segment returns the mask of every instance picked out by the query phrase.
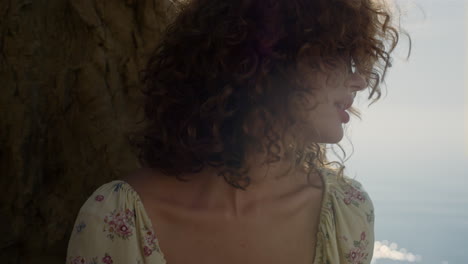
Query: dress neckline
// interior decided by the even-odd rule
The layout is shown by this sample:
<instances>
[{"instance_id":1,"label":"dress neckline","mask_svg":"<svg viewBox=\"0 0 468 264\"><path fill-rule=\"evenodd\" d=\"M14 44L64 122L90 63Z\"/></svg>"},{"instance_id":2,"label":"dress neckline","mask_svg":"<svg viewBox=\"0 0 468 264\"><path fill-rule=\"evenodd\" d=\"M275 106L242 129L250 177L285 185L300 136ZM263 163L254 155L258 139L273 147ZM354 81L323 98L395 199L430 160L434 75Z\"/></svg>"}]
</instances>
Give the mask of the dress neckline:
<instances>
[{"instance_id":1,"label":"dress neckline","mask_svg":"<svg viewBox=\"0 0 468 264\"><path fill-rule=\"evenodd\" d=\"M319 168L319 175L321 179L323 188L321 205L320 209L318 227L315 236L316 243L315 247L314 260L312 264L315 264L318 259L317 253L319 253L320 249L323 245L318 243L322 240L320 239L322 235L321 227L324 223L325 219L324 209L328 199L328 195L329 188L326 176L324 172L325 168ZM147 212L144 204L140 196L136 190L127 182L119 179L120 180L114 180L112 183L120 182L128 188L135 197L135 198L140 204L142 208L142 214L146 219L148 223L150 229L155 235L156 239L155 243L158 249L158 252L164 264L167 264L167 261L163 252L160 247L158 238L155 227L154 228L152 220L149 216Z\"/></svg>"}]
</instances>

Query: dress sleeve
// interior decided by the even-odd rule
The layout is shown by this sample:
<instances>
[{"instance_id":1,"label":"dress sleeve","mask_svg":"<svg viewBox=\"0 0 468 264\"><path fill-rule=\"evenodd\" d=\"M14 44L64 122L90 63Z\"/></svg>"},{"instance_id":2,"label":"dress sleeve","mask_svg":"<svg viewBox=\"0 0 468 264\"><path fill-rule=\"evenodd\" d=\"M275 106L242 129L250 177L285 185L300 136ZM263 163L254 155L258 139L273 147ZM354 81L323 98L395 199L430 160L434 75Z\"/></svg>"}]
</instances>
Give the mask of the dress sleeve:
<instances>
[{"instance_id":1,"label":"dress sleeve","mask_svg":"<svg viewBox=\"0 0 468 264\"><path fill-rule=\"evenodd\" d=\"M165 262L158 245L153 229L139 198L133 189L123 181L113 181L98 188L87 200L81 208L77 216L68 245L66 261L67 264L92 264L103 263L107 264L132 263L140 263L163 264Z\"/></svg>"},{"instance_id":2,"label":"dress sleeve","mask_svg":"<svg viewBox=\"0 0 468 264\"><path fill-rule=\"evenodd\" d=\"M339 178L334 171L326 171L324 179L325 181L325 192L322 207L321 217L317 240L316 258L313 264L332 263L370 264L372 262L374 243L374 209L373 204L368 194L359 182L346 176Z\"/></svg>"},{"instance_id":3,"label":"dress sleeve","mask_svg":"<svg viewBox=\"0 0 468 264\"><path fill-rule=\"evenodd\" d=\"M333 197L335 206L334 211L336 220L337 238L339 247L342 251L340 262L349 263L370 264L373 256L374 240L374 209L372 201L370 197L359 181L347 177L347 183L342 183L335 190Z\"/></svg>"}]
</instances>

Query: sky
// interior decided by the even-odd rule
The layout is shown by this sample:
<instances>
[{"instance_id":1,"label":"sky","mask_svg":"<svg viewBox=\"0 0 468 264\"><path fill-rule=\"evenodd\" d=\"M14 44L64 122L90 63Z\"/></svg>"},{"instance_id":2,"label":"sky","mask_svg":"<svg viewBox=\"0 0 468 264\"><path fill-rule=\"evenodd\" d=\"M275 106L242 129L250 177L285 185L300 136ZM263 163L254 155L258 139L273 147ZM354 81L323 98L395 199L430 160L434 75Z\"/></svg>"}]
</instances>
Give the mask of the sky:
<instances>
[{"instance_id":1,"label":"sky","mask_svg":"<svg viewBox=\"0 0 468 264\"><path fill-rule=\"evenodd\" d=\"M376 247L379 251L374 252L374 263L420 263L431 264L468 263L466 241L468 234L468 128L468 0L398 0L402 16L399 24L411 35L412 47L410 58L406 59L408 42L405 37L401 37L400 44L394 54L393 67L389 70L380 101L369 106L368 92L361 93L355 100L355 106L360 110L362 121L352 115L350 122L345 125L345 136L340 143L346 151L348 158L345 162L347 175L360 181L369 193L374 203L376 215ZM337 155L329 153L329 159L336 160L343 155L336 146Z\"/></svg>"}]
</instances>

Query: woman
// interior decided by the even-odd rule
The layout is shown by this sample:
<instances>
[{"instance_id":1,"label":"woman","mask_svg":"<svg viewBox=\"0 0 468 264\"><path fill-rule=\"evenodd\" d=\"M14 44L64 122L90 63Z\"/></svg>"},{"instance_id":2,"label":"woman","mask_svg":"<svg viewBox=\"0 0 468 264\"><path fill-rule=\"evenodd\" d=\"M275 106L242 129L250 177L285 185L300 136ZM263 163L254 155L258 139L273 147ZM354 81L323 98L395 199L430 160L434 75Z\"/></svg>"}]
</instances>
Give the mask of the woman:
<instances>
[{"instance_id":1,"label":"woman","mask_svg":"<svg viewBox=\"0 0 468 264\"><path fill-rule=\"evenodd\" d=\"M121 179L104 184L95 191L80 210L69 243L66 263L167 263L171 264L250 263L370 263L373 251L373 206L367 194L358 182L343 175L344 165L335 170L327 161L325 144L337 144L343 137L342 124L349 121L347 110L359 114L351 105L357 92L369 87L371 91L369 98L376 92L380 98L379 84L384 78L391 54L398 41L399 32L391 25L391 16L384 4L375 0L191 0L178 3L179 12L175 20L167 29L158 47L150 58L144 75L145 113L148 125L131 141L138 150L142 168Z\"/></svg>"}]
</instances>

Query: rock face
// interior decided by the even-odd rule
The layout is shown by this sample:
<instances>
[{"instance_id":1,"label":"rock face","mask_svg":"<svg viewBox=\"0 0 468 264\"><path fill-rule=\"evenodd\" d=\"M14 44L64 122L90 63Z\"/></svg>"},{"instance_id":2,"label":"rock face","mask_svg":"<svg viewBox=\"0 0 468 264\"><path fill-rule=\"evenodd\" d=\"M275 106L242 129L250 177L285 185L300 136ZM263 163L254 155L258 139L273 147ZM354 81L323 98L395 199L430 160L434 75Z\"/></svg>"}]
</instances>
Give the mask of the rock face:
<instances>
[{"instance_id":1,"label":"rock face","mask_svg":"<svg viewBox=\"0 0 468 264\"><path fill-rule=\"evenodd\" d=\"M119 177L138 167L136 156L131 151L125 134L137 126L142 117L138 73L144 66L160 35L174 13L170 0L0 0L0 200L0 258L2 263L64 263L67 244L77 212L86 199L99 185Z\"/></svg>"}]
</instances>

